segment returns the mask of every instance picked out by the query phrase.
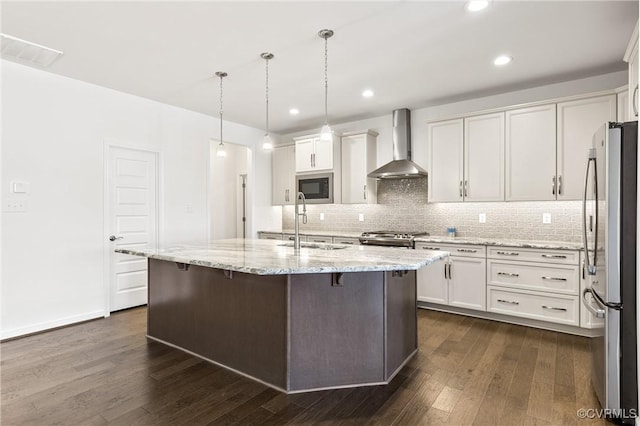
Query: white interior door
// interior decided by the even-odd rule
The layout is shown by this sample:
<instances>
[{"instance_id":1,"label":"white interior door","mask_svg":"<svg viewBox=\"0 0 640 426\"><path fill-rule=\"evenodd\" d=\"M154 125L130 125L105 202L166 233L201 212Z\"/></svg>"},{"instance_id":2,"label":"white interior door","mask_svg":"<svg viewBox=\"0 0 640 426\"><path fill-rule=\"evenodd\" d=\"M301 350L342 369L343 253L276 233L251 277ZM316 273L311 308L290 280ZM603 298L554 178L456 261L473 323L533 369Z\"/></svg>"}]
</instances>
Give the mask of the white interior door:
<instances>
[{"instance_id":1,"label":"white interior door","mask_svg":"<svg viewBox=\"0 0 640 426\"><path fill-rule=\"evenodd\" d=\"M109 300L110 312L147 304L147 258L114 253L114 248L150 247L157 248L157 176L158 162L157 153L114 146L109 146L108 162L107 203L108 216L107 220L110 244L110 295Z\"/></svg>"}]
</instances>

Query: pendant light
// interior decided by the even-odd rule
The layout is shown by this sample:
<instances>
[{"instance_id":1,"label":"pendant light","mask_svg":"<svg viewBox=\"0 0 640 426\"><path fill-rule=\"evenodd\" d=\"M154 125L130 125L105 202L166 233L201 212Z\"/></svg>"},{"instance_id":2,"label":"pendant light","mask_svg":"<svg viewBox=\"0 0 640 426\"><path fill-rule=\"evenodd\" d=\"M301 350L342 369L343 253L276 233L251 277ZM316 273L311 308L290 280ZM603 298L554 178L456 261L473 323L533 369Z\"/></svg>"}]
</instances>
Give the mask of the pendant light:
<instances>
[{"instance_id":1,"label":"pendant light","mask_svg":"<svg viewBox=\"0 0 640 426\"><path fill-rule=\"evenodd\" d=\"M325 75L325 123L322 128L320 134L320 140L333 141L333 134L331 129L328 123L328 107L327 109L328 101L328 38L332 37L334 33L332 30L325 29L318 31L318 35L325 40L325 69L324 67Z\"/></svg>"},{"instance_id":2,"label":"pendant light","mask_svg":"<svg viewBox=\"0 0 640 426\"><path fill-rule=\"evenodd\" d=\"M265 113L266 132L263 138L262 147L265 150L269 150L273 149L273 141L270 134L269 129L269 60L274 59L274 54L267 52L265 52L260 55L265 61L265 68L266 82L265 86L266 114Z\"/></svg>"},{"instance_id":3,"label":"pendant light","mask_svg":"<svg viewBox=\"0 0 640 426\"><path fill-rule=\"evenodd\" d=\"M229 75L225 72L219 72L214 73L220 80L220 108L219 112L220 120L220 134L219 143L217 149L217 157L226 157L226 150L223 141L223 78Z\"/></svg>"}]
</instances>

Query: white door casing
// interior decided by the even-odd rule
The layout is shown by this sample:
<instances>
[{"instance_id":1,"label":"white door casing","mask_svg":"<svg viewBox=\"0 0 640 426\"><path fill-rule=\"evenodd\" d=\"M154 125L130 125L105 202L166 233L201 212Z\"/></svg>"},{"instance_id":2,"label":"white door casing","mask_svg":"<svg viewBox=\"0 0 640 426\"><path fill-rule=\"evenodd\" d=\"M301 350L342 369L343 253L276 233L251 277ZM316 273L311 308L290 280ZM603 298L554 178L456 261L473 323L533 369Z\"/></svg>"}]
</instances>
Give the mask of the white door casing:
<instances>
[{"instance_id":1,"label":"white door casing","mask_svg":"<svg viewBox=\"0 0 640 426\"><path fill-rule=\"evenodd\" d=\"M147 258L114 253L115 248L157 247L158 235L158 182L159 154L155 152L112 144L108 144L106 148L105 219L105 240L108 246L107 250L109 283L108 312L146 304L147 300ZM116 237L115 241L110 241L111 236Z\"/></svg>"}]
</instances>

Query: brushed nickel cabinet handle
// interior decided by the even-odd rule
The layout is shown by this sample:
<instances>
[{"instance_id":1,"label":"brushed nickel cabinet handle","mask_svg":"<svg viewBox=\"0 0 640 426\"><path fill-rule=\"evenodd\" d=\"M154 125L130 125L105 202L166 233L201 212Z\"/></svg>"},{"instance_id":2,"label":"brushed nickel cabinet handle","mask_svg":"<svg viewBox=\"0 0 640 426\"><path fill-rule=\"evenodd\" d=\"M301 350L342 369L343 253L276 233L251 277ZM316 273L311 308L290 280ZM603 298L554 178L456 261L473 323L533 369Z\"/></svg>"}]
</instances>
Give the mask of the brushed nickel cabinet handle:
<instances>
[{"instance_id":1,"label":"brushed nickel cabinet handle","mask_svg":"<svg viewBox=\"0 0 640 426\"><path fill-rule=\"evenodd\" d=\"M475 249L457 249L458 252L472 253L476 253L478 251Z\"/></svg>"},{"instance_id":2,"label":"brushed nickel cabinet handle","mask_svg":"<svg viewBox=\"0 0 640 426\"><path fill-rule=\"evenodd\" d=\"M445 263L444 266L444 275L445 279L448 279L447 272L447 265L449 264Z\"/></svg>"},{"instance_id":3,"label":"brushed nickel cabinet handle","mask_svg":"<svg viewBox=\"0 0 640 426\"><path fill-rule=\"evenodd\" d=\"M426 246L421 247L425 250L440 250L440 248L427 246Z\"/></svg>"},{"instance_id":4,"label":"brushed nickel cabinet handle","mask_svg":"<svg viewBox=\"0 0 640 426\"><path fill-rule=\"evenodd\" d=\"M468 197L468 182L466 179L464 182L464 196L467 197Z\"/></svg>"},{"instance_id":5,"label":"brushed nickel cabinet handle","mask_svg":"<svg viewBox=\"0 0 640 426\"><path fill-rule=\"evenodd\" d=\"M556 193L556 178L554 175L552 178L552 195L555 195Z\"/></svg>"},{"instance_id":6,"label":"brushed nickel cabinet handle","mask_svg":"<svg viewBox=\"0 0 640 426\"><path fill-rule=\"evenodd\" d=\"M560 174L558 177L558 195L562 195L562 177Z\"/></svg>"},{"instance_id":7,"label":"brushed nickel cabinet handle","mask_svg":"<svg viewBox=\"0 0 640 426\"><path fill-rule=\"evenodd\" d=\"M543 276L541 277L543 280L556 281L561 281L565 282L568 280L565 278L559 278L553 277Z\"/></svg>"},{"instance_id":8,"label":"brushed nickel cabinet handle","mask_svg":"<svg viewBox=\"0 0 640 426\"><path fill-rule=\"evenodd\" d=\"M544 309L557 311L561 311L565 312L568 310L565 308L561 308L548 306L546 305L542 305L543 310Z\"/></svg>"},{"instance_id":9,"label":"brushed nickel cabinet handle","mask_svg":"<svg viewBox=\"0 0 640 426\"><path fill-rule=\"evenodd\" d=\"M365 184L363 188L363 194L364 200L367 200L367 185Z\"/></svg>"},{"instance_id":10,"label":"brushed nickel cabinet handle","mask_svg":"<svg viewBox=\"0 0 640 426\"><path fill-rule=\"evenodd\" d=\"M449 279L452 279L452 275L451 268L452 264L450 261L448 264L448 271Z\"/></svg>"},{"instance_id":11,"label":"brushed nickel cabinet handle","mask_svg":"<svg viewBox=\"0 0 640 426\"><path fill-rule=\"evenodd\" d=\"M511 301L502 299L497 299L497 302L509 304L515 305L519 305L519 302L515 301Z\"/></svg>"},{"instance_id":12,"label":"brushed nickel cabinet handle","mask_svg":"<svg viewBox=\"0 0 640 426\"><path fill-rule=\"evenodd\" d=\"M542 254L541 257L546 258L561 259L565 259L568 257L565 255L556 255Z\"/></svg>"},{"instance_id":13,"label":"brushed nickel cabinet handle","mask_svg":"<svg viewBox=\"0 0 640 426\"><path fill-rule=\"evenodd\" d=\"M459 197L462 198L463 196L463 182L464 181L460 180L459 185Z\"/></svg>"},{"instance_id":14,"label":"brushed nickel cabinet handle","mask_svg":"<svg viewBox=\"0 0 640 426\"><path fill-rule=\"evenodd\" d=\"M638 93L639 87L637 84L636 86L633 93L632 100L632 105L635 117L638 117Z\"/></svg>"},{"instance_id":15,"label":"brushed nickel cabinet handle","mask_svg":"<svg viewBox=\"0 0 640 426\"><path fill-rule=\"evenodd\" d=\"M499 272L497 272L497 275L513 277L519 277L519 274L515 273Z\"/></svg>"},{"instance_id":16,"label":"brushed nickel cabinet handle","mask_svg":"<svg viewBox=\"0 0 640 426\"><path fill-rule=\"evenodd\" d=\"M513 256L517 256L521 253L515 252L510 252L500 251L495 252L499 255Z\"/></svg>"}]
</instances>

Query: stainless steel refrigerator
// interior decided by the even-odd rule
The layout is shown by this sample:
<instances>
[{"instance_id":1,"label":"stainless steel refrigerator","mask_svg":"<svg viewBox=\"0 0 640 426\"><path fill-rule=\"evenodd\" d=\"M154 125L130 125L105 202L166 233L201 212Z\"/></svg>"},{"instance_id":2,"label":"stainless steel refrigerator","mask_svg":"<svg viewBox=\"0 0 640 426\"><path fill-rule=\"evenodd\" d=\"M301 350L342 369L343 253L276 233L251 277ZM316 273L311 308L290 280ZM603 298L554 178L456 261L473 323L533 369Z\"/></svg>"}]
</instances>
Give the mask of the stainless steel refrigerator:
<instances>
[{"instance_id":1,"label":"stainless steel refrigerator","mask_svg":"<svg viewBox=\"0 0 640 426\"><path fill-rule=\"evenodd\" d=\"M586 168L583 205L583 236L588 284L582 295L583 306L595 317L593 322L603 325L597 330L597 336L591 339L592 365L592 384L606 416L616 418L625 423L633 423L638 406L636 309L637 161L637 122L619 123L607 123L595 133Z\"/></svg>"}]
</instances>

